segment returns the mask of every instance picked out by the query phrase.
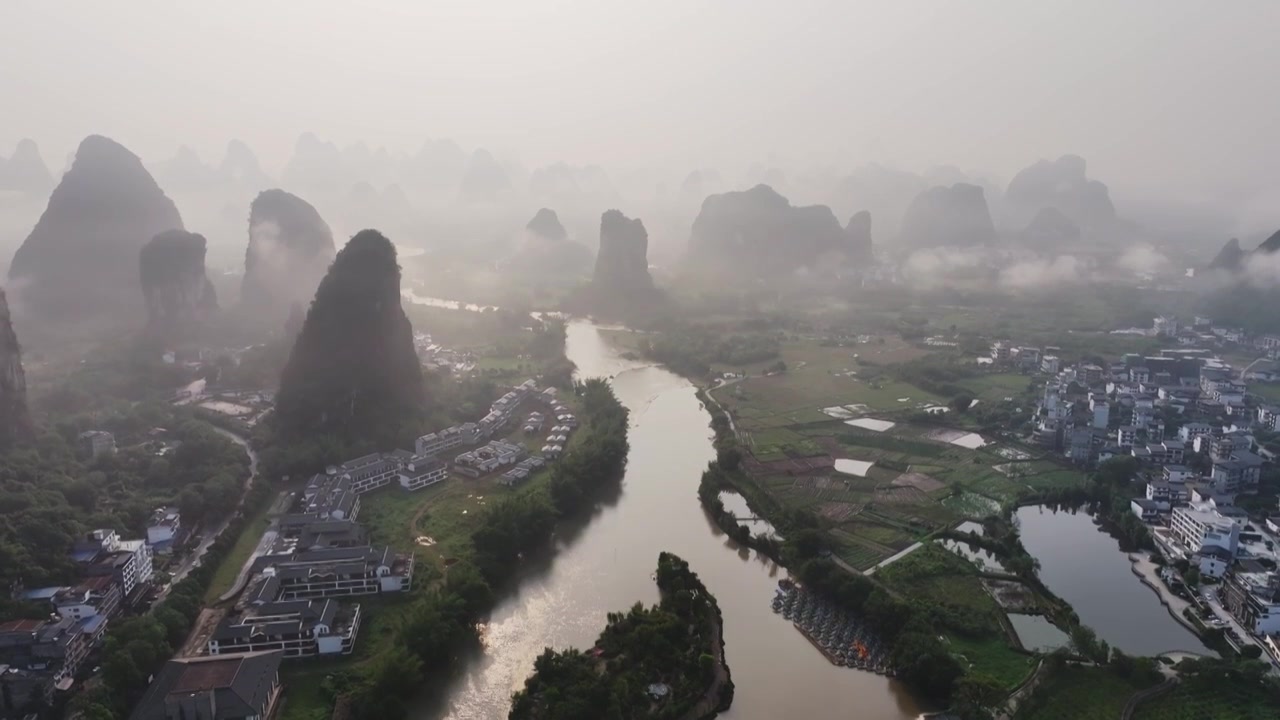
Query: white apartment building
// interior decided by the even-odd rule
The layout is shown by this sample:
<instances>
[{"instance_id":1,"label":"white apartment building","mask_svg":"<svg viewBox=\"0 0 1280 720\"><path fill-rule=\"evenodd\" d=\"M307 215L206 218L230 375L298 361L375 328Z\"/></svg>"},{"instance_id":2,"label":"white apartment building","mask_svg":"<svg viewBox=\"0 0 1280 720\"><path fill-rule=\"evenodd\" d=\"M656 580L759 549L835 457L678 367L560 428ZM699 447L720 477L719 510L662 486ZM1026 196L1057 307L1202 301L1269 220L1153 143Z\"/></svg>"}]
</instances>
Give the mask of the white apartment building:
<instances>
[{"instance_id":1,"label":"white apartment building","mask_svg":"<svg viewBox=\"0 0 1280 720\"><path fill-rule=\"evenodd\" d=\"M402 466L399 472L399 481L404 490L413 491L422 489L443 481L448 478L448 471L447 464L433 456L421 457L416 456Z\"/></svg>"},{"instance_id":2,"label":"white apartment building","mask_svg":"<svg viewBox=\"0 0 1280 720\"><path fill-rule=\"evenodd\" d=\"M121 540L115 531L108 529L97 529L89 533L85 540L75 545L72 557L84 565L84 573L89 576L112 576L120 584L122 595L127 599L135 588L150 581L153 573L153 556L151 548L144 540Z\"/></svg>"},{"instance_id":3,"label":"white apartment building","mask_svg":"<svg viewBox=\"0 0 1280 720\"><path fill-rule=\"evenodd\" d=\"M166 544L173 541L181 525L179 511L172 507L163 507L155 509L147 528L147 543L153 546Z\"/></svg>"},{"instance_id":4,"label":"white apartment building","mask_svg":"<svg viewBox=\"0 0 1280 720\"><path fill-rule=\"evenodd\" d=\"M1226 517L1217 511L1211 503L1194 503L1190 506L1175 508L1172 513L1170 521L1170 533L1189 554L1202 553L1208 548L1216 546L1225 550L1234 556L1237 550L1241 526L1237 520Z\"/></svg>"},{"instance_id":5,"label":"white apartment building","mask_svg":"<svg viewBox=\"0 0 1280 720\"><path fill-rule=\"evenodd\" d=\"M252 606L237 616L227 618L220 622L207 643L208 653L214 655L260 651L279 650L288 658L347 655L352 652L361 621L361 609L359 604L344 606L331 599L268 602Z\"/></svg>"},{"instance_id":6,"label":"white apartment building","mask_svg":"<svg viewBox=\"0 0 1280 720\"><path fill-rule=\"evenodd\" d=\"M359 495L386 486L398 477L400 464L394 457L388 454L374 453L344 463L335 470L339 475L350 479L352 492Z\"/></svg>"},{"instance_id":7,"label":"white apartment building","mask_svg":"<svg viewBox=\"0 0 1280 720\"><path fill-rule=\"evenodd\" d=\"M411 586L414 561L412 554L398 555L388 547L379 548L363 546L302 551L282 556L264 556L255 563L255 569L267 577L267 583L275 586L261 593L263 597L276 597L282 600L292 600L366 595L384 592L407 592Z\"/></svg>"}]
</instances>

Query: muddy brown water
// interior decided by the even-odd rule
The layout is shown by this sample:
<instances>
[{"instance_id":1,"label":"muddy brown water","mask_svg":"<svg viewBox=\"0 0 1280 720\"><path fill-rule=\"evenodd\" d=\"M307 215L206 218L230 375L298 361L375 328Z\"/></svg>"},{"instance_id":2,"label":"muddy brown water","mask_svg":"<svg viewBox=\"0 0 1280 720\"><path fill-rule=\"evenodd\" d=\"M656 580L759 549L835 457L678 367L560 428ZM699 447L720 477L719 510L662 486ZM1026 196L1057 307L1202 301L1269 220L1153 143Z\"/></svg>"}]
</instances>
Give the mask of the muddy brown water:
<instances>
[{"instance_id":1,"label":"muddy brown water","mask_svg":"<svg viewBox=\"0 0 1280 720\"><path fill-rule=\"evenodd\" d=\"M772 720L789 717L819 720L908 720L925 710L900 683L874 674L833 666L787 621L772 612L770 602L785 570L766 558L731 541L706 517L695 494L702 470L714 456L709 419L689 382L663 369L622 358L587 321L573 321L568 328L567 353L583 377L611 377L614 391L631 412L629 463L619 493L566 538L546 566L522 579L517 590L498 604L484 632L484 651L474 654L448 688L440 707L418 709L416 717L447 720L496 720L507 717L512 693L521 688L543 648L592 647L610 612L624 610L637 602L654 603L659 598L652 577L660 551L671 551L686 559L718 599L724 616L726 656L736 688L732 709L720 716L729 720Z\"/></svg>"}]
</instances>

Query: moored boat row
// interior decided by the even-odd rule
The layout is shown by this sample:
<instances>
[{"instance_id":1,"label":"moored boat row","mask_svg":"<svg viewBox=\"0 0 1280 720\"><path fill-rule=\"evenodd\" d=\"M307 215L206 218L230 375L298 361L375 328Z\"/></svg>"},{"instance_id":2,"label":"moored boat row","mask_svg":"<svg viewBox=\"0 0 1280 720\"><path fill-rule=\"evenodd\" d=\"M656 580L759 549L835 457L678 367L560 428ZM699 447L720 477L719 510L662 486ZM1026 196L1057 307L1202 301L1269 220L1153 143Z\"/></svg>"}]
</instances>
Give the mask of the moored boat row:
<instances>
[{"instance_id":1,"label":"moored boat row","mask_svg":"<svg viewBox=\"0 0 1280 720\"><path fill-rule=\"evenodd\" d=\"M892 674L888 659L888 650L875 634L858 618L849 614L824 598L788 581L781 585L773 601L773 610L792 622L833 664L883 674Z\"/></svg>"}]
</instances>

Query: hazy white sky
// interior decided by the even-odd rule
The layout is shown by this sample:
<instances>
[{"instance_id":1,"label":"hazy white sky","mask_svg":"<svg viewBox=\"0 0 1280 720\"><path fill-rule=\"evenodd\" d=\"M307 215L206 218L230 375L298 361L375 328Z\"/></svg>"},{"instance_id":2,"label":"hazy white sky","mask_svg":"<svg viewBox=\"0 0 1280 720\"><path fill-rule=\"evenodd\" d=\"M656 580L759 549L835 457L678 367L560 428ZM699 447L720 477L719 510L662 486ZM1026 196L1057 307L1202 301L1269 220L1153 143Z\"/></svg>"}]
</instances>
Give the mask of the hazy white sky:
<instances>
[{"instance_id":1,"label":"hazy white sky","mask_svg":"<svg viewBox=\"0 0 1280 720\"><path fill-rule=\"evenodd\" d=\"M93 132L111 135L148 159L168 158L181 143L193 145L206 160L217 159L231 136L247 140L271 170L282 165L303 130L343 144L359 139L397 149L416 149L427 136L516 152L527 167L557 160L613 166L734 166L773 156L792 163L848 166L871 160L919 168L945 163L1007 175L1037 158L1075 151L1089 159L1092 174L1114 182L1230 187L1269 181L1280 162L1279 0L1145 0L857 1L561 0L388 0L48 1L0 0L0 155L22 137L35 137L55 171L82 135Z\"/></svg>"}]
</instances>

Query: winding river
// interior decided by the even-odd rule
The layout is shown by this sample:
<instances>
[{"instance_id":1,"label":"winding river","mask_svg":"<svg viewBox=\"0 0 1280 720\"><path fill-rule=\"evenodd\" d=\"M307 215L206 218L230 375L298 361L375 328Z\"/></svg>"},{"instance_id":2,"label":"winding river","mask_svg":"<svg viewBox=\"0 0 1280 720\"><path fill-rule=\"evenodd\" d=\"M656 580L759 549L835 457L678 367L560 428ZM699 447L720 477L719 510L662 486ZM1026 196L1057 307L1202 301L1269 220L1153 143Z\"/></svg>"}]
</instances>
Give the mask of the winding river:
<instances>
[{"instance_id":1,"label":"winding river","mask_svg":"<svg viewBox=\"0 0 1280 720\"><path fill-rule=\"evenodd\" d=\"M785 570L764 557L729 540L705 515L695 495L701 472L714 456L709 419L689 382L661 368L621 358L588 321L569 323L566 352L582 377L609 376L620 401L631 410L629 462L619 495L564 538L554 558L522 580L517 591L495 607L484 633L484 652L473 657L449 688L441 708L419 710L418 718L436 720L497 720L507 716L511 695L531 672L534 660L545 648L590 647L605 623L606 613L659 599L651 577L660 551L673 551L687 560L718 599L724 615L726 656L737 689L732 709L720 716L729 720L771 720L784 717L852 720L903 720L917 717L922 709L899 683L876 675L831 665L791 624L772 612L769 603Z\"/></svg>"}]
</instances>

